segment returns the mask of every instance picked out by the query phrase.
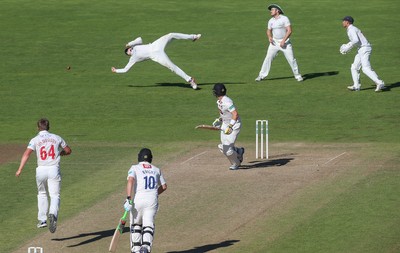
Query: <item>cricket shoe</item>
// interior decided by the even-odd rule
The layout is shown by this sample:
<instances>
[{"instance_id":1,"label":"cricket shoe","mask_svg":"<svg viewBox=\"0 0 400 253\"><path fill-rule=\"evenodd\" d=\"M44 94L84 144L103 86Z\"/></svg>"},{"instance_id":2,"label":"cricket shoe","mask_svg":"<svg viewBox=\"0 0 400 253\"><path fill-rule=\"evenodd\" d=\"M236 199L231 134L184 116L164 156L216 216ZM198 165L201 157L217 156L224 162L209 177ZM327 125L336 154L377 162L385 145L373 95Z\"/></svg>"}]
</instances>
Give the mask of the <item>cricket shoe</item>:
<instances>
[{"instance_id":1,"label":"cricket shoe","mask_svg":"<svg viewBox=\"0 0 400 253\"><path fill-rule=\"evenodd\" d=\"M235 165L232 165L228 168L231 170L238 170L239 169L239 165L233 164Z\"/></svg>"},{"instance_id":2,"label":"cricket shoe","mask_svg":"<svg viewBox=\"0 0 400 253\"><path fill-rule=\"evenodd\" d=\"M239 148L237 152L238 152L238 158L241 164L243 161L243 157L245 150L243 147L241 148Z\"/></svg>"},{"instance_id":3,"label":"cricket shoe","mask_svg":"<svg viewBox=\"0 0 400 253\"><path fill-rule=\"evenodd\" d=\"M150 253L150 251L147 246L142 246L140 249L139 253Z\"/></svg>"},{"instance_id":4,"label":"cricket shoe","mask_svg":"<svg viewBox=\"0 0 400 253\"><path fill-rule=\"evenodd\" d=\"M352 86L348 86L347 89L349 89L351 91L360 91L360 87L355 87L354 85Z\"/></svg>"},{"instance_id":5,"label":"cricket shoe","mask_svg":"<svg viewBox=\"0 0 400 253\"><path fill-rule=\"evenodd\" d=\"M45 221L39 221L37 225L37 228L42 228L47 227L47 222Z\"/></svg>"},{"instance_id":6,"label":"cricket shoe","mask_svg":"<svg viewBox=\"0 0 400 253\"><path fill-rule=\"evenodd\" d=\"M376 92L381 91L385 88L384 83L382 80L379 84L377 84L375 91Z\"/></svg>"},{"instance_id":7,"label":"cricket shoe","mask_svg":"<svg viewBox=\"0 0 400 253\"><path fill-rule=\"evenodd\" d=\"M192 77L189 81L189 82L191 86L194 90L197 90L198 88L197 84L194 78Z\"/></svg>"},{"instance_id":8,"label":"cricket shoe","mask_svg":"<svg viewBox=\"0 0 400 253\"><path fill-rule=\"evenodd\" d=\"M259 76L254 80L258 82L259 82L265 79L266 77Z\"/></svg>"},{"instance_id":9,"label":"cricket shoe","mask_svg":"<svg viewBox=\"0 0 400 253\"><path fill-rule=\"evenodd\" d=\"M55 215L51 214L49 214L49 222L50 220L49 230L52 234L53 233L56 231L57 225L57 217L56 219Z\"/></svg>"},{"instance_id":10,"label":"cricket shoe","mask_svg":"<svg viewBox=\"0 0 400 253\"><path fill-rule=\"evenodd\" d=\"M298 82L300 82L304 80L302 76L300 75L296 75L295 78Z\"/></svg>"},{"instance_id":11,"label":"cricket shoe","mask_svg":"<svg viewBox=\"0 0 400 253\"><path fill-rule=\"evenodd\" d=\"M195 36L194 34L193 41L193 42L201 38L201 34L196 34Z\"/></svg>"}]
</instances>

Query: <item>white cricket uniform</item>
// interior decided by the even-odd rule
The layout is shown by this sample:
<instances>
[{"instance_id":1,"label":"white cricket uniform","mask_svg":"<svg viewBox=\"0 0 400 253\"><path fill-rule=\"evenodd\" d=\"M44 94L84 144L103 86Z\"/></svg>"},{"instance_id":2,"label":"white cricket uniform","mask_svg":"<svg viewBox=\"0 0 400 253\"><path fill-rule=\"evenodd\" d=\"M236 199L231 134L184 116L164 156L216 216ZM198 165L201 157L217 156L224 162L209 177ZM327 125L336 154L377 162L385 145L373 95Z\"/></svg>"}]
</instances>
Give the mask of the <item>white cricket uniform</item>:
<instances>
[{"instance_id":1,"label":"white cricket uniform","mask_svg":"<svg viewBox=\"0 0 400 253\"><path fill-rule=\"evenodd\" d=\"M57 218L60 204L60 189L61 185L60 162L60 153L68 144L58 135L50 133L47 131L40 131L37 136L30 141L27 148L36 151L37 161L36 176L36 180L38 191L38 220L43 221L47 221L47 210L50 214L54 214ZM46 189L46 183L47 185L48 191L50 198L50 209Z\"/></svg>"},{"instance_id":2,"label":"white cricket uniform","mask_svg":"<svg viewBox=\"0 0 400 253\"><path fill-rule=\"evenodd\" d=\"M124 73L128 71L135 63L143 61L150 59L156 62L169 69L176 74L188 82L193 78L188 75L181 69L172 62L167 55L164 50L168 43L174 39L178 39L193 40L196 35L192 34L170 33L165 35L153 42L149 44L141 45L134 45L132 50L132 54L128 63L123 69L116 69L116 73ZM133 43L134 41L129 42Z\"/></svg>"},{"instance_id":3,"label":"white cricket uniform","mask_svg":"<svg viewBox=\"0 0 400 253\"><path fill-rule=\"evenodd\" d=\"M277 18L273 17L268 21L267 28L272 31L273 43L270 43L267 52L267 54L262 65L259 75L263 79L267 77L270 71L272 62L277 55L279 51L283 52L290 66L295 77L300 75L296 59L295 60L292 45L289 38L285 41L285 45L283 48L279 46L281 42L284 38L286 34L286 28L291 25L289 18L281 14Z\"/></svg>"},{"instance_id":4,"label":"white cricket uniform","mask_svg":"<svg viewBox=\"0 0 400 253\"><path fill-rule=\"evenodd\" d=\"M133 191L134 191L133 207L130 213L131 237L131 249L135 251L135 252L139 250L141 245L145 245L152 246L155 226L154 220L158 209L158 188L162 185L167 184L159 168L145 161L144 161L132 166L129 170L127 179L132 176L135 180ZM143 229L143 237L142 234L142 227Z\"/></svg>"},{"instance_id":5,"label":"white cricket uniform","mask_svg":"<svg viewBox=\"0 0 400 253\"><path fill-rule=\"evenodd\" d=\"M220 134L221 145L219 145L220 151L225 154L232 165L237 164L235 165L240 165L238 155L240 155L236 152L239 150L235 147L235 143L240 132L241 128L241 120L239 116L236 122L233 126L233 130L231 134L225 134L224 130L229 125L232 118L232 111L237 110L232 100L227 96L223 96L221 100L217 100L217 105L220 115L221 120L222 118L222 124ZM228 151L231 150L231 153Z\"/></svg>"},{"instance_id":6,"label":"white cricket uniform","mask_svg":"<svg viewBox=\"0 0 400 253\"><path fill-rule=\"evenodd\" d=\"M377 74L372 68L370 62L370 55L372 51L372 47L366 38L363 34L358 28L353 25L349 25L347 28L347 34L350 41L346 45L349 51L353 47L359 47L353 63L351 66L351 71L353 82L353 87L358 88L361 86L360 81L360 70L362 67L362 71L376 84L381 84L384 82L379 79Z\"/></svg>"}]
</instances>

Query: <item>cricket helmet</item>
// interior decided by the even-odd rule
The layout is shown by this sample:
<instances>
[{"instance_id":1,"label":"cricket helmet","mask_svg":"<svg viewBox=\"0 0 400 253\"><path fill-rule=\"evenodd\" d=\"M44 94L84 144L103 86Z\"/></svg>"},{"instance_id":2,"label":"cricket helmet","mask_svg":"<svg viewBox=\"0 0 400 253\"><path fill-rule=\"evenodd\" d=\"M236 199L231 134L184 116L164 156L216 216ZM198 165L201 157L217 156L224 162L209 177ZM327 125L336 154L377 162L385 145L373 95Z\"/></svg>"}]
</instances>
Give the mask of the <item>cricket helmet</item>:
<instances>
[{"instance_id":1,"label":"cricket helmet","mask_svg":"<svg viewBox=\"0 0 400 253\"><path fill-rule=\"evenodd\" d=\"M218 83L214 85L213 90L213 95L217 97L226 95L226 92L227 90L224 84L222 83Z\"/></svg>"},{"instance_id":2,"label":"cricket helmet","mask_svg":"<svg viewBox=\"0 0 400 253\"><path fill-rule=\"evenodd\" d=\"M152 158L153 158L151 150L147 148L143 148L143 150L142 148L138 154L138 162L146 161L150 163L152 162Z\"/></svg>"},{"instance_id":3,"label":"cricket helmet","mask_svg":"<svg viewBox=\"0 0 400 253\"><path fill-rule=\"evenodd\" d=\"M279 5L275 4L272 4L267 7L269 11L270 10L273 8L274 8L278 9L281 14L284 14L283 10Z\"/></svg>"}]
</instances>

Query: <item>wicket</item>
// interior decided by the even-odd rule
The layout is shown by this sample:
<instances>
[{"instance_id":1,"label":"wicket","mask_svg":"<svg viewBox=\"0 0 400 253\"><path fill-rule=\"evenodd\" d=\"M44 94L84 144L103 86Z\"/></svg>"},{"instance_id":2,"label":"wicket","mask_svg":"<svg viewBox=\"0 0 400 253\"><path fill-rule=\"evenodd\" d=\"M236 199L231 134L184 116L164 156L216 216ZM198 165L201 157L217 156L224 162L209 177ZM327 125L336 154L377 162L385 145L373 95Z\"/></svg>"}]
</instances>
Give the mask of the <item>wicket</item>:
<instances>
[{"instance_id":1,"label":"wicket","mask_svg":"<svg viewBox=\"0 0 400 253\"><path fill-rule=\"evenodd\" d=\"M264 127L265 129L265 159L267 159L269 158L268 141L268 120L256 120L256 159L258 159L259 157L259 129L260 131L260 158L262 159L264 159Z\"/></svg>"},{"instance_id":2,"label":"wicket","mask_svg":"<svg viewBox=\"0 0 400 253\"><path fill-rule=\"evenodd\" d=\"M41 247L29 247L28 249L28 253L43 253L43 248Z\"/></svg>"}]
</instances>

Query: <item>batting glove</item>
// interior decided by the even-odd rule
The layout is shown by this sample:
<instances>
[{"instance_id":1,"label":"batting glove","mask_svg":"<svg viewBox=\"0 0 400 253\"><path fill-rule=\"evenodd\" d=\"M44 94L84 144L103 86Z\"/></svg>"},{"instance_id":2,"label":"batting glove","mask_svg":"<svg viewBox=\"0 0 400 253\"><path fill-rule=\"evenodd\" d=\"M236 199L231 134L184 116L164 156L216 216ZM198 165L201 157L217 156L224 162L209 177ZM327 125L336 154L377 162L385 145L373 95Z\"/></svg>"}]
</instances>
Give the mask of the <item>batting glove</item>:
<instances>
[{"instance_id":1,"label":"batting glove","mask_svg":"<svg viewBox=\"0 0 400 253\"><path fill-rule=\"evenodd\" d=\"M131 200L127 198L124 203L124 209L127 211L131 211L132 209L132 200Z\"/></svg>"},{"instance_id":2,"label":"batting glove","mask_svg":"<svg viewBox=\"0 0 400 253\"><path fill-rule=\"evenodd\" d=\"M217 120L216 118L212 124L214 127L220 127L222 124L222 119L221 118L217 118Z\"/></svg>"},{"instance_id":3,"label":"batting glove","mask_svg":"<svg viewBox=\"0 0 400 253\"><path fill-rule=\"evenodd\" d=\"M230 123L226 129L225 129L224 133L228 135L232 133L233 129L233 125L231 124Z\"/></svg>"}]
</instances>

